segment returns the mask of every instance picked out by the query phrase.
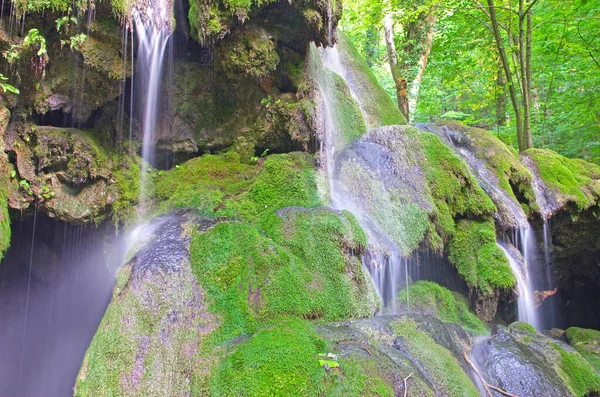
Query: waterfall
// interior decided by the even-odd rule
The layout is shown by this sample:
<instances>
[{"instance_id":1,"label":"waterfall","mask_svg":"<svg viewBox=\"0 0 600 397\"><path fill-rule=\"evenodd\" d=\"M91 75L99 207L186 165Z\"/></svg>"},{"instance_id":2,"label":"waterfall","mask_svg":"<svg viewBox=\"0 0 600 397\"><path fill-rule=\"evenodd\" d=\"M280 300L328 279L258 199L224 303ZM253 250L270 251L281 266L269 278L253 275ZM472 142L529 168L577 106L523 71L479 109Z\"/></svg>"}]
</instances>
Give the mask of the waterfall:
<instances>
[{"instance_id":1,"label":"waterfall","mask_svg":"<svg viewBox=\"0 0 600 397\"><path fill-rule=\"evenodd\" d=\"M163 74L164 55L171 33L169 0L164 0L159 2L152 2L143 11L135 10L133 14L137 33L138 45L136 76L137 92L141 102L140 119L142 126L142 148L141 153L143 160L141 173L140 186L142 212L144 209L145 199L148 195L148 169L154 162L156 129L160 103Z\"/></svg>"},{"instance_id":2,"label":"waterfall","mask_svg":"<svg viewBox=\"0 0 600 397\"><path fill-rule=\"evenodd\" d=\"M397 296L400 285L404 279L406 290L406 303L408 307L408 269L409 261L404 258L398 248L380 229L376 222L372 219L351 199L351 195L346 187L339 179L337 174L338 156L348 143L336 119L339 115L335 100L336 88L330 84L329 74L335 73L344 79L349 86L352 97L360 105L360 100L344 76L344 70L336 47L317 50L315 46L311 44L309 66L309 74L316 83L321 99L321 108L324 134L321 138L320 158L327 178L331 203L332 207L338 210L346 210L352 213L358 220L368 237L369 245L363 259L363 264L368 270L383 307L387 311L395 311L397 307Z\"/></svg>"},{"instance_id":3,"label":"waterfall","mask_svg":"<svg viewBox=\"0 0 600 397\"><path fill-rule=\"evenodd\" d=\"M524 256L520 262L518 253L514 247L510 247L513 249L508 249L499 243L499 247L502 249L510 264L510 266L517 280L518 295L517 298L518 320L526 322L538 329L540 326L538 316L536 309L534 292L533 291L526 258Z\"/></svg>"}]
</instances>

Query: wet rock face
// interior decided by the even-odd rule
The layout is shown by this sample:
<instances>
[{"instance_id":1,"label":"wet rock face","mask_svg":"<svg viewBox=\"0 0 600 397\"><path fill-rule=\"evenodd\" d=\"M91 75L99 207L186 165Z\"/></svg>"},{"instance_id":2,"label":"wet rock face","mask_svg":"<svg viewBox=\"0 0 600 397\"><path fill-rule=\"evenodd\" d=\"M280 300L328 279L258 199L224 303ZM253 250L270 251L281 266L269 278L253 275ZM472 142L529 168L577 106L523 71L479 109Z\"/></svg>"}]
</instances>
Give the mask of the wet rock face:
<instances>
[{"instance_id":1,"label":"wet rock face","mask_svg":"<svg viewBox=\"0 0 600 397\"><path fill-rule=\"evenodd\" d=\"M201 230L211 226L210 222L200 221L185 213L177 213L159 217L149 224L153 236L118 273L112 299L95 337L85 357L75 388L75 396L94 396L112 392L116 395L138 395L142 396L189 395L192 380L199 372L206 371L210 363L197 361L196 356L201 338L212 331L217 325L217 319L206 311L205 295L190 267L188 248L190 239L185 231L186 225L193 224Z\"/></svg>"},{"instance_id":2,"label":"wet rock face","mask_svg":"<svg viewBox=\"0 0 600 397\"><path fill-rule=\"evenodd\" d=\"M131 177L130 172L138 167L133 157L126 154L119 156L96 142L104 139L88 131L41 126L18 122L14 122L9 126L5 139L6 143L5 148L15 165L15 174L9 185L9 206L14 209L26 209L35 203L51 216L72 223L82 223L99 220L107 214L115 203L124 196L122 181ZM128 180L126 186L137 186L138 180Z\"/></svg>"},{"instance_id":3,"label":"wet rock face","mask_svg":"<svg viewBox=\"0 0 600 397\"><path fill-rule=\"evenodd\" d=\"M462 358L463 351L469 353L472 337L459 326L452 324L446 324L432 317L412 314L392 316L381 316L368 319L353 320L318 326L317 331L345 361L357 362L364 368L370 368L372 372L366 371L370 376L378 376L391 386L395 395L426 396L430 395L443 396L479 396L478 392L470 378L468 369ZM403 379L412 374L407 383L408 387L406 392Z\"/></svg>"},{"instance_id":4,"label":"wet rock face","mask_svg":"<svg viewBox=\"0 0 600 397\"><path fill-rule=\"evenodd\" d=\"M580 368L568 365L565 361L582 363L583 358L573 349L565 343L545 336L527 328L520 329L512 324L510 328L499 326L498 335L477 344L474 348L473 354L476 362L484 377L488 383L502 388L512 394L525 397L534 396L562 396L583 395L595 390L593 384L598 381L592 373L590 380L585 381L582 386L573 388L570 382L573 376L583 378L590 375L589 371L591 367L584 366Z\"/></svg>"}]
</instances>

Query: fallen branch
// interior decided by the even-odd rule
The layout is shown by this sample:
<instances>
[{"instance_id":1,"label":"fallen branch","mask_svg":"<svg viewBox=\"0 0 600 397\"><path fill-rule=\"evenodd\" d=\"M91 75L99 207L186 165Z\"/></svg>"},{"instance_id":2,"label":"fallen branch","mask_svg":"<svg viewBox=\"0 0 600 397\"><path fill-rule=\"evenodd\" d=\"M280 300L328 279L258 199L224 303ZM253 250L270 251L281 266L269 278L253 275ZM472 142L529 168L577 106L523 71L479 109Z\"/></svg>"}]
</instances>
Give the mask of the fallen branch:
<instances>
[{"instance_id":1,"label":"fallen branch","mask_svg":"<svg viewBox=\"0 0 600 397\"><path fill-rule=\"evenodd\" d=\"M493 397L493 396L490 390L491 389L508 397L519 397L509 393L495 386L488 384L483 377L479 371L468 357L465 351L462 355L466 362L470 365L479 378L486 392L489 397Z\"/></svg>"},{"instance_id":2,"label":"fallen branch","mask_svg":"<svg viewBox=\"0 0 600 397\"><path fill-rule=\"evenodd\" d=\"M407 397L407 382L409 378L414 374L413 373L409 374L405 379L404 377L404 397Z\"/></svg>"},{"instance_id":3,"label":"fallen branch","mask_svg":"<svg viewBox=\"0 0 600 397\"><path fill-rule=\"evenodd\" d=\"M365 347L361 347L361 349L365 350L369 355L370 356L372 355L370 351Z\"/></svg>"}]
</instances>

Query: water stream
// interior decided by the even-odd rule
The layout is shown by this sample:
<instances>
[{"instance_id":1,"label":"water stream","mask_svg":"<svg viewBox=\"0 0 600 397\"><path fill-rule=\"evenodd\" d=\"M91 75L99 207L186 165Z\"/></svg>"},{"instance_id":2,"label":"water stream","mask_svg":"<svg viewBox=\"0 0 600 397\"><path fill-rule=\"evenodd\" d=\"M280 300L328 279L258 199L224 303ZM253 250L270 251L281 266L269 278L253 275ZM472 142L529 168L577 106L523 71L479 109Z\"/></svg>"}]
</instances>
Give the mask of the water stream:
<instances>
[{"instance_id":1,"label":"water stream","mask_svg":"<svg viewBox=\"0 0 600 397\"><path fill-rule=\"evenodd\" d=\"M311 44L311 56L309 64L309 73L317 84L321 99L321 110L324 123L324 135L321 140L321 150L320 154L321 162L325 167L332 207L339 210L346 210L354 214L367 234L369 243L366 253L363 257L363 265L367 268L382 304L382 312L394 312L397 308L397 295L403 281L407 292L406 303L408 307L408 260L404 258L396 245L383 233L375 220L362 210L358 204L353 201L347 188L340 179L337 174L339 155L348 143L336 119L339 115L336 103L336 94L327 73L335 73L344 78L344 68L340 60L337 47L316 50ZM352 96L359 106L362 98L349 86Z\"/></svg>"}]
</instances>

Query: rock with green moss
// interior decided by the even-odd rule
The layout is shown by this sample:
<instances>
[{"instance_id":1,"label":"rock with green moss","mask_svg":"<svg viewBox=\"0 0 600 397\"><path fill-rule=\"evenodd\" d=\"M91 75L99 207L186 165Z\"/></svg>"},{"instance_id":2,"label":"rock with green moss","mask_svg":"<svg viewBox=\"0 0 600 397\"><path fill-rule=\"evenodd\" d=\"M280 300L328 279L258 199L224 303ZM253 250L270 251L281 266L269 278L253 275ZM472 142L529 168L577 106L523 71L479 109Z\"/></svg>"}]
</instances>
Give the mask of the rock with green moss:
<instances>
[{"instance_id":1,"label":"rock with green moss","mask_svg":"<svg viewBox=\"0 0 600 397\"><path fill-rule=\"evenodd\" d=\"M434 124L422 124L417 127L423 130L432 132L439 136L454 152L463 158L469 166L470 170L481 186L493 201L497 209L494 216L498 225L505 230L515 229L527 225L527 216L538 209L535 192L532 186L532 176L528 169L520 162L519 156L514 149L506 145L491 133L481 129L467 127L455 121L444 121Z\"/></svg>"},{"instance_id":2,"label":"rock with green moss","mask_svg":"<svg viewBox=\"0 0 600 397\"><path fill-rule=\"evenodd\" d=\"M330 351L339 355L340 374L322 375L326 379L337 381L342 386L356 381L357 374L349 379L344 379L345 371L365 374L369 380L363 380L359 385L364 387L369 382L379 387L380 392L374 395L400 395L431 396L479 396L478 391L468 374L468 370L461 356L463 352L469 352L472 337L458 325L443 323L432 317L424 315L402 315L400 316L381 316L369 319L355 320L318 326L318 331L328 343ZM355 392L336 394L357 396L365 392L369 395L369 389L358 388ZM405 390L403 379L412 374L406 384L409 389Z\"/></svg>"},{"instance_id":3,"label":"rock with green moss","mask_svg":"<svg viewBox=\"0 0 600 397\"><path fill-rule=\"evenodd\" d=\"M10 117L10 112L3 105L0 109L0 261L3 257L4 253L10 245L11 235L10 221L8 209L9 189L8 187L13 176L14 168L9 164L8 157L4 151L5 147L4 140Z\"/></svg>"},{"instance_id":4,"label":"rock with green moss","mask_svg":"<svg viewBox=\"0 0 600 397\"><path fill-rule=\"evenodd\" d=\"M152 237L118 273L111 301L84 358L74 390L75 396L120 395L141 396L190 395L194 376L209 370L211 363L198 360L200 343L219 325L219 318L207 311L206 296L191 270L188 251L190 227L201 230L211 225L185 213L177 213L157 218L147 226L151 231Z\"/></svg>"},{"instance_id":5,"label":"rock with green moss","mask_svg":"<svg viewBox=\"0 0 600 397\"><path fill-rule=\"evenodd\" d=\"M539 179L539 190L538 194L546 204L545 219L561 208L572 209L576 214L598 204L600 197L600 166L578 159L569 159L547 149L530 149L523 154L524 160L528 162L533 172Z\"/></svg>"},{"instance_id":6,"label":"rock with green moss","mask_svg":"<svg viewBox=\"0 0 600 397\"><path fill-rule=\"evenodd\" d=\"M600 389L600 377L593 368L575 349L564 343L547 337L526 326L518 324L514 324L509 328L498 326L498 335L477 345L474 350L474 357L484 377L488 383L502 388L512 394L522 396L581 396L592 395Z\"/></svg>"},{"instance_id":7,"label":"rock with green moss","mask_svg":"<svg viewBox=\"0 0 600 397\"><path fill-rule=\"evenodd\" d=\"M328 51L338 51L341 69L335 71L342 75L348 83L353 93L358 99L367 128L376 128L381 126L406 124L406 120L392 100L388 93L380 86L375 76L364 59L362 58L348 38L339 31L338 36L337 49Z\"/></svg>"},{"instance_id":8,"label":"rock with green moss","mask_svg":"<svg viewBox=\"0 0 600 397\"><path fill-rule=\"evenodd\" d=\"M474 313L470 311L468 299L458 293L453 292L433 282L429 281L421 280L409 286L408 291L408 297L405 289L398 293L397 302L398 307L433 316L445 322L450 323L459 324L469 331L480 334L487 334L489 331L485 325Z\"/></svg>"},{"instance_id":9,"label":"rock with green moss","mask_svg":"<svg viewBox=\"0 0 600 397\"><path fill-rule=\"evenodd\" d=\"M27 209L34 201L51 216L73 223L98 222L111 213L115 223L133 218L134 207L137 202L139 194L139 170L138 157L124 152L119 152L104 140L101 134L91 131L40 126L16 122L10 125L6 139L6 150L14 156L16 165L15 176L9 185L9 204L14 209Z\"/></svg>"},{"instance_id":10,"label":"rock with green moss","mask_svg":"<svg viewBox=\"0 0 600 397\"><path fill-rule=\"evenodd\" d=\"M570 345L574 347L585 359L589 361L592 366L600 373L600 331L591 329L585 329L577 327L571 327L566 330L566 336Z\"/></svg>"}]
</instances>

